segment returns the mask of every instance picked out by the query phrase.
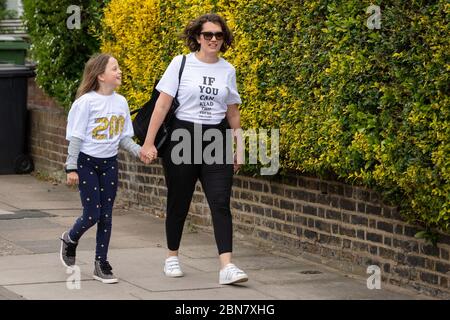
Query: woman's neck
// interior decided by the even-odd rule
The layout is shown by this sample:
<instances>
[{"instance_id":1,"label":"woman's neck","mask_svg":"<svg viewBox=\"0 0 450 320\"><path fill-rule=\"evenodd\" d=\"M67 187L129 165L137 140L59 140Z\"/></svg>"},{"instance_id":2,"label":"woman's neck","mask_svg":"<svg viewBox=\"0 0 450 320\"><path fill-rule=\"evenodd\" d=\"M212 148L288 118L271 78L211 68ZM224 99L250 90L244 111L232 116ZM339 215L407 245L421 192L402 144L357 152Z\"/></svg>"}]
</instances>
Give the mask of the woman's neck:
<instances>
[{"instance_id":1,"label":"woman's neck","mask_svg":"<svg viewBox=\"0 0 450 320\"><path fill-rule=\"evenodd\" d=\"M208 54L202 51L199 51L195 53L195 54L197 58L198 59L203 62L208 63L214 63L218 62L219 58L217 54L216 53Z\"/></svg>"},{"instance_id":2,"label":"woman's neck","mask_svg":"<svg viewBox=\"0 0 450 320\"><path fill-rule=\"evenodd\" d=\"M99 87L96 91L98 93L102 95L108 96L113 94L114 90L114 89L105 85L101 83Z\"/></svg>"}]
</instances>

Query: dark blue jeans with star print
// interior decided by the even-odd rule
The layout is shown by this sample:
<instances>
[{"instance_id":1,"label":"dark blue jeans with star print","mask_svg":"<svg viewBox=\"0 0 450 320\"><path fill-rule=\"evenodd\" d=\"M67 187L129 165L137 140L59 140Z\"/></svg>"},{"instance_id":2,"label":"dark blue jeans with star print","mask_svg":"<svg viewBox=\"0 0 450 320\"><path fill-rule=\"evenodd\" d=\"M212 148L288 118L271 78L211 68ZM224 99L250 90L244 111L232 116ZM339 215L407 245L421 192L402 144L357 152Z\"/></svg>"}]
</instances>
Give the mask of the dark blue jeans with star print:
<instances>
[{"instance_id":1,"label":"dark blue jeans with star print","mask_svg":"<svg viewBox=\"0 0 450 320\"><path fill-rule=\"evenodd\" d=\"M78 159L79 191L83 208L83 215L77 219L69 234L71 240L77 242L88 229L97 224L96 245L96 251L95 260L99 260L106 261L111 234L112 226L112 212L114 201L116 196L118 180L118 173L117 156L106 158L96 158L80 152Z\"/></svg>"}]
</instances>

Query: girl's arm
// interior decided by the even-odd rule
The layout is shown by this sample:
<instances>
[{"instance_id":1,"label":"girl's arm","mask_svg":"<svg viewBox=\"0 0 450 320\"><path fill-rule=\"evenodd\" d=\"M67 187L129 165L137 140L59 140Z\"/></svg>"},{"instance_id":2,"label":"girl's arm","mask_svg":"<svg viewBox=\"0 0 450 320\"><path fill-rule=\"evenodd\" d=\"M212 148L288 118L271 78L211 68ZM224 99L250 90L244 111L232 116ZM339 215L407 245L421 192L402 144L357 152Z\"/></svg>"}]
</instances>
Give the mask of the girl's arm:
<instances>
[{"instance_id":1,"label":"girl's arm","mask_svg":"<svg viewBox=\"0 0 450 320\"><path fill-rule=\"evenodd\" d=\"M68 153L67 159L65 165L65 170L67 174L67 184L71 185L78 184L77 164L78 156L80 152L82 141L82 139L75 137L73 137L69 140Z\"/></svg>"},{"instance_id":2,"label":"girl's arm","mask_svg":"<svg viewBox=\"0 0 450 320\"><path fill-rule=\"evenodd\" d=\"M68 150L68 154L65 166L66 173L72 172L76 172L77 170L77 164L78 156L80 152L82 141L82 139L76 137L72 137L69 142Z\"/></svg>"},{"instance_id":3,"label":"girl's arm","mask_svg":"<svg viewBox=\"0 0 450 320\"><path fill-rule=\"evenodd\" d=\"M127 136L123 138L122 138L119 143L119 147L127 151L136 157L140 157L140 154L141 146L134 142L133 139Z\"/></svg>"}]
</instances>

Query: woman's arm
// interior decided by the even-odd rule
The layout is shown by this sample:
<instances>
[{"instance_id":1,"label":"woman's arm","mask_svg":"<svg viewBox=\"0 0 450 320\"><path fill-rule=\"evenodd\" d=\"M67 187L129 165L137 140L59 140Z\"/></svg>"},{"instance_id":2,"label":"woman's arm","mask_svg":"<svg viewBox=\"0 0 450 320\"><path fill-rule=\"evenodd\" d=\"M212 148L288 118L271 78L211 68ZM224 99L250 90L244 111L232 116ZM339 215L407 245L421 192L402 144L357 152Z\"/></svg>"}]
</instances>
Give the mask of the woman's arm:
<instances>
[{"instance_id":1,"label":"woman's arm","mask_svg":"<svg viewBox=\"0 0 450 320\"><path fill-rule=\"evenodd\" d=\"M156 159L157 155L157 150L154 144L156 135L164 120L172 104L173 97L163 92L161 92L155 106L150 122L145 141L141 149L140 154L141 160L150 159L148 158Z\"/></svg>"},{"instance_id":2,"label":"woman's arm","mask_svg":"<svg viewBox=\"0 0 450 320\"><path fill-rule=\"evenodd\" d=\"M244 151L242 133L240 121L240 113L237 103L232 105L228 105L228 108L226 114L227 119L230 126L233 131L234 142L236 143L236 152L234 158L234 171L236 172L241 166L244 162Z\"/></svg>"},{"instance_id":3,"label":"woman's arm","mask_svg":"<svg viewBox=\"0 0 450 320\"><path fill-rule=\"evenodd\" d=\"M234 105L229 105L227 109L226 116L230 126L233 129L239 129L241 128L240 121L240 112L237 104L232 104Z\"/></svg>"}]
</instances>

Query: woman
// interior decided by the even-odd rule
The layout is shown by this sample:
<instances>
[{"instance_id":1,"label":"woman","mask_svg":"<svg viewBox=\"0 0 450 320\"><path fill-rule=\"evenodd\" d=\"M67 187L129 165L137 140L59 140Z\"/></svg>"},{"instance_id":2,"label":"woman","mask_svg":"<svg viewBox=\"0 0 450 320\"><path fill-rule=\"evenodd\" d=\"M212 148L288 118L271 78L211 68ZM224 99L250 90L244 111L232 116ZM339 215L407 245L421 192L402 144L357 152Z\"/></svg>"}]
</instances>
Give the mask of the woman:
<instances>
[{"instance_id":1,"label":"woman","mask_svg":"<svg viewBox=\"0 0 450 320\"><path fill-rule=\"evenodd\" d=\"M225 52L232 44L232 35L223 18L215 14L206 14L190 22L184 30L183 36L191 52L187 55L181 80L178 79L183 56L175 56L156 87L160 94L151 119L145 142L141 151L141 159L153 161L157 156L157 150L154 144L156 135L176 95L180 105L175 114L175 119L171 129L173 133L180 130L189 133L189 149L177 154L177 141L170 141L163 154L163 164L168 191L167 198L166 230L168 253L164 268L165 275L169 277L179 277L183 275L178 258L178 252L185 220L187 215L197 179L201 181L211 212L214 231L220 262L219 284L231 284L247 281L248 277L244 272L231 263L232 253L232 218L230 208L230 198L233 174L239 167L235 158L227 152L226 143L221 143L222 147L214 157L221 160L212 162L203 157L207 144L202 138L204 133L210 129L221 134L221 141L226 141L226 130L230 126L236 139L240 130L240 113L238 107L241 101L237 90L235 68L225 60L219 56L219 52ZM193 134L197 130L201 130L201 134ZM180 154L184 161L180 162Z\"/></svg>"}]
</instances>

